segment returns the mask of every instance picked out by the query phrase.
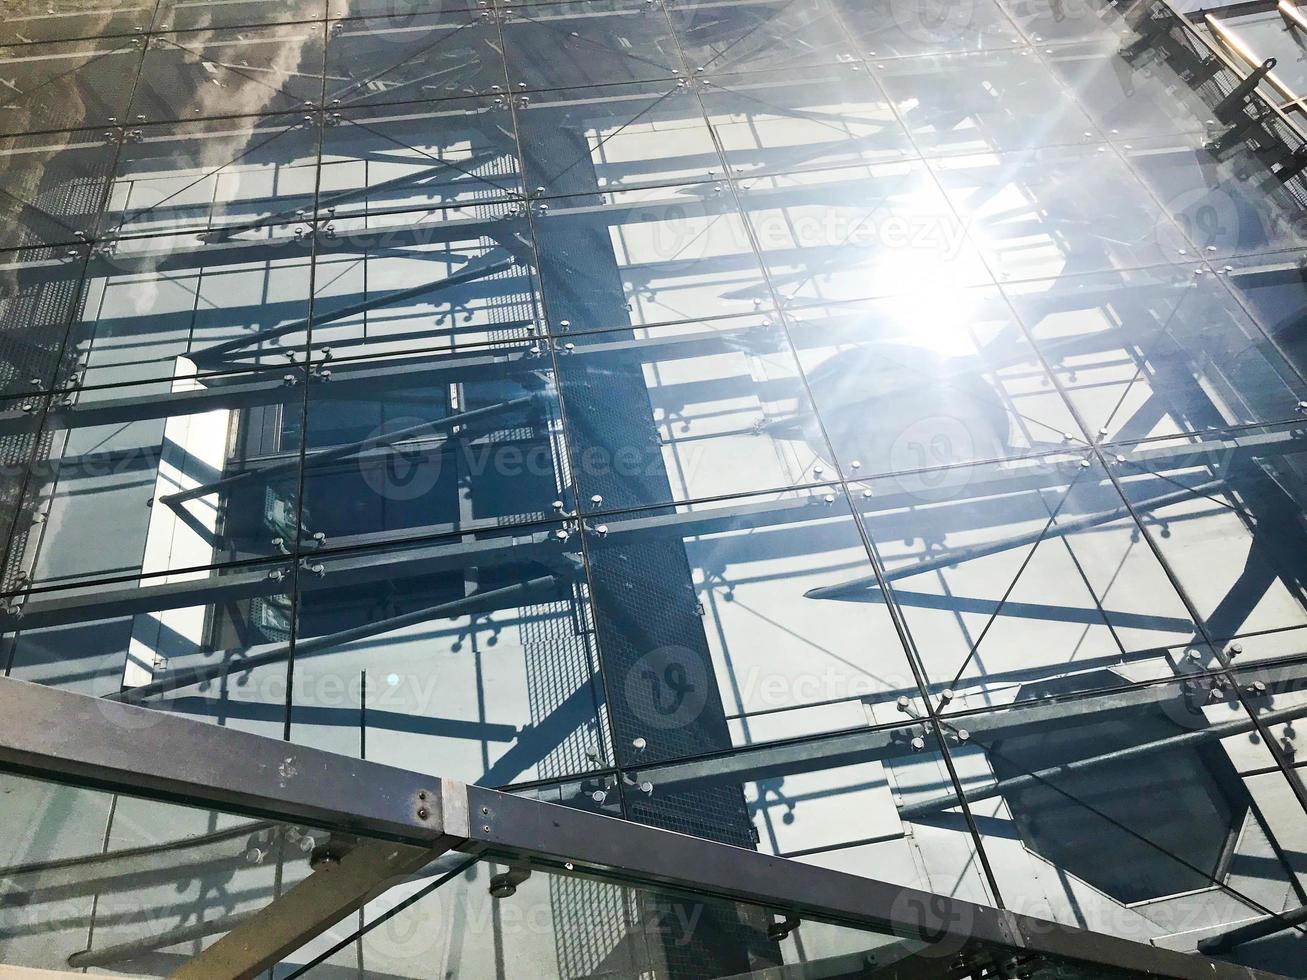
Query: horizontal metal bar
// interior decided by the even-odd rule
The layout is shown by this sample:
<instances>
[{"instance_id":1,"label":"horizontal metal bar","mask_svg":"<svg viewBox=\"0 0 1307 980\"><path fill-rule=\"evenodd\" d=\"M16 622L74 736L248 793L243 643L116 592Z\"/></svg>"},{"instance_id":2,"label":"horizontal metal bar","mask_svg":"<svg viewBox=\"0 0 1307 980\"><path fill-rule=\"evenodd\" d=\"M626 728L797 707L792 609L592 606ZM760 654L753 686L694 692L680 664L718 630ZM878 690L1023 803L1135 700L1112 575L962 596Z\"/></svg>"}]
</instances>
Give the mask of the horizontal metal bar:
<instances>
[{"instance_id":1,"label":"horizontal metal bar","mask_svg":"<svg viewBox=\"0 0 1307 980\"><path fill-rule=\"evenodd\" d=\"M0 767L26 775L183 804L426 845L442 836L438 779L386 766L362 762L318 750L125 704L117 704L11 678L0 678L0 716L6 720L0 740Z\"/></svg>"},{"instance_id":2,"label":"horizontal metal bar","mask_svg":"<svg viewBox=\"0 0 1307 980\"><path fill-rule=\"evenodd\" d=\"M1256 721L1251 717L1141 743L1124 749L1063 763L965 791L966 803L977 802L1034 785L1102 766L1144 757L1162 752L1184 748L1255 731L1259 724L1268 726L1307 717L1307 705L1261 714ZM902 818L913 819L930 813L960 805L962 801L956 793L948 793L900 807L899 814Z\"/></svg>"},{"instance_id":3,"label":"horizontal metal bar","mask_svg":"<svg viewBox=\"0 0 1307 980\"><path fill-rule=\"evenodd\" d=\"M1266 916L1211 937L1202 940L1197 944L1200 952L1213 955L1226 953L1239 946L1307 923L1307 905L1280 913Z\"/></svg>"},{"instance_id":4,"label":"horizontal metal bar","mask_svg":"<svg viewBox=\"0 0 1307 980\"><path fill-rule=\"evenodd\" d=\"M1249 980L1270 975L874 880L599 815L309 749L242 732L128 706L106 713L101 700L4 679L0 684L0 766L46 778L140 796L214 806L341 830L345 834L390 837L394 843L366 840L347 850L334 867L320 869L192 960L175 975L187 980L253 976L358 907L388 884L421 867L448 848L549 867L552 872L672 890L700 897L746 902L793 915L907 938L948 936L1176 980Z\"/></svg>"},{"instance_id":5,"label":"horizontal metal bar","mask_svg":"<svg viewBox=\"0 0 1307 980\"><path fill-rule=\"evenodd\" d=\"M470 818L468 850L483 846L491 859L545 863L554 874L604 878L617 882L763 906L774 911L907 938L952 937L1068 959L1130 973L1177 980L1271 980L1271 974L1054 923L914 889L637 824L560 805L543 803L472 785L466 788Z\"/></svg>"},{"instance_id":6,"label":"horizontal metal bar","mask_svg":"<svg viewBox=\"0 0 1307 980\"><path fill-rule=\"evenodd\" d=\"M543 395L536 393L521 398L412 425L363 440L306 455L302 461L305 468L343 460L369 449L389 446L413 437L444 431L543 403ZM264 479L277 473L294 471L301 467L301 459L296 455L284 461L255 469L242 470L217 480L184 490L160 496L159 500L166 504L173 505L212 494L255 477Z\"/></svg>"},{"instance_id":7,"label":"horizontal metal bar","mask_svg":"<svg viewBox=\"0 0 1307 980\"><path fill-rule=\"evenodd\" d=\"M241 673L288 659L293 651L296 659L329 650L344 644L435 619L467 615L470 611L501 607L501 603L528 604L558 586L558 578L548 575L531 579L519 584L475 593L456 600L425 607L392 617L369 621L354 627L304 639L275 645L268 649L230 655L212 654L214 662L169 670L148 683L105 696L109 700L138 704L151 696L165 694L223 676Z\"/></svg>"}]
</instances>

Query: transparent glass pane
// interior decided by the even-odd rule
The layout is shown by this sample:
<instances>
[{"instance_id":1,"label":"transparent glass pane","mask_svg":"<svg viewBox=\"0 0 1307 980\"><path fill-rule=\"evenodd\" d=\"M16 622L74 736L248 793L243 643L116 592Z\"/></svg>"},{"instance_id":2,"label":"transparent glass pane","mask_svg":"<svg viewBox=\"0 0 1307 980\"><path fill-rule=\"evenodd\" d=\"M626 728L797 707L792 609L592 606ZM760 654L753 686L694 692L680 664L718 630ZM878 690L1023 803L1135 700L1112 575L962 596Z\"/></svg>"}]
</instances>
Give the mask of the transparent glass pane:
<instances>
[{"instance_id":1,"label":"transparent glass pane","mask_svg":"<svg viewBox=\"0 0 1307 980\"><path fill-rule=\"evenodd\" d=\"M0 777L7 818L0 833L0 877L7 899L0 907L0 957L9 967L62 971L85 969L152 977L169 976L189 959L233 929L252 920L281 895L310 874L314 850L325 845L330 835L314 828L246 818L211 810L154 802L5 774Z\"/></svg>"},{"instance_id":2,"label":"transparent glass pane","mask_svg":"<svg viewBox=\"0 0 1307 980\"><path fill-rule=\"evenodd\" d=\"M324 137L318 208L323 217L341 217L372 212L455 205L506 199L521 194L520 167L507 109L488 98L388 107L350 109L330 115Z\"/></svg>"},{"instance_id":3,"label":"transparent glass pane","mask_svg":"<svg viewBox=\"0 0 1307 980\"><path fill-rule=\"evenodd\" d=\"M313 557L300 578L295 655L295 685L291 695L291 736L294 741L390 765L494 786L582 773L604 765L610 749L598 715L603 698L577 541L564 539L561 525L512 534L490 532L427 544Z\"/></svg>"},{"instance_id":4,"label":"transparent glass pane","mask_svg":"<svg viewBox=\"0 0 1307 980\"><path fill-rule=\"evenodd\" d=\"M298 517L298 473L304 377L299 369L216 379L209 386L188 378L115 388L84 389L61 397L44 416L39 445L21 500L22 506L41 519L24 541L11 542L9 558L32 583L51 584L188 569L285 553L296 546ZM8 426L21 432L28 413L13 413Z\"/></svg>"},{"instance_id":5,"label":"transparent glass pane","mask_svg":"<svg viewBox=\"0 0 1307 980\"><path fill-rule=\"evenodd\" d=\"M721 165L697 98L689 91L666 81L538 93L520 97L516 117L529 184L534 195L577 195L604 190L683 183L718 176Z\"/></svg>"},{"instance_id":6,"label":"transparent glass pane","mask_svg":"<svg viewBox=\"0 0 1307 980\"><path fill-rule=\"evenodd\" d=\"M282 738L285 727L293 583L288 562L262 565L237 566L172 576L162 572L84 587L39 591L11 598L3 626L3 646L10 677L106 699L102 709L112 715L119 700L273 738Z\"/></svg>"},{"instance_id":7,"label":"transparent glass pane","mask_svg":"<svg viewBox=\"0 0 1307 980\"><path fill-rule=\"evenodd\" d=\"M911 151L909 142L886 99L860 63L841 67L797 69L782 74L754 73L712 79L702 84L699 95L733 174L779 173L848 165L901 156Z\"/></svg>"},{"instance_id":8,"label":"transparent glass pane","mask_svg":"<svg viewBox=\"0 0 1307 980\"><path fill-rule=\"evenodd\" d=\"M68 358L84 387L98 387L229 372L239 365L286 367L288 354L301 354L306 346L311 241L292 234L292 226L269 226L262 229L241 229L230 239L221 234L204 244L193 234L122 239L110 250L98 250L86 266L85 299L69 337Z\"/></svg>"},{"instance_id":9,"label":"transparent glass pane","mask_svg":"<svg viewBox=\"0 0 1307 980\"><path fill-rule=\"evenodd\" d=\"M743 220L725 183L719 182L636 191L606 192L598 196L559 198L539 206L535 228L545 295L554 332L561 332L564 322L577 329L588 330L638 324L653 324L752 312L770 303L770 294Z\"/></svg>"},{"instance_id":10,"label":"transparent glass pane","mask_svg":"<svg viewBox=\"0 0 1307 980\"><path fill-rule=\"evenodd\" d=\"M904 804L937 796L953 787L939 742L931 729L912 721L889 700L879 704L857 704L858 717L849 730L826 739L802 743L802 754L772 760L764 773L728 764L708 777L692 763L655 765L631 771L622 781L624 801L632 820L716 840L809 865L844 872L981 904L994 904L980 868L976 841L961 814L899 817ZM905 688L915 701L916 687ZM765 724L765 715L752 720Z\"/></svg>"},{"instance_id":11,"label":"transparent glass pane","mask_svg":"<svg viewBox=\"0 0 1307 980\"><path fill-rule=\"evenodd\" d=\"M937 0L916 0L906 3L899 0L836 0L835 5L865 56L884 58L1010 46L1022 43L1021 35L996 3L989 0L960 4L954 4Z\"/></svg>"},{"instance_id":12,"label":"transparent glass pane","mask_svg":"<svg viewBox=\"0 0 1307 980\"><path fill-rule=\"evenodd\" d=\"M683 65L661 6L637 0L602 0L582 5L564 4L535 4L521 7L503 6L500 13L505 54L513 89L543 89L671 78L680 73Z\"/></svg>"},{"instance_id":13,"label":"transparent glass pane","mask_svg":"<svg viewBox=\"0 0 1307 980\"><path fill-rule=\"evenodd\" d=\"M9 252L0 257L0 333L11 338L0 373L0 395L27 395L65 385L74 380L64 351L70 322L80 298L82 275L86 265L84 249L34 249Z\"/></svg>"},{"instance_id":14,"label":"transparent glass pane","mask_svg":"<svg viewBox=\"0 0 1307 980\"><path fill-rule=\"evenodd\" d=\"M152 122L291 111L322 99L323 27L321 21L290 25L187 31L151 35L132 102L132 122Z\"/></svg>"},{"instance_id":15,"label":"transparent glass pane","mask_svg":"<svg viewBox=\"0 0 1307 980\"><path fill-rule=\"evenodd\" d=\"M1089 120L1030 48L877 62L875 73L884 86L914 142L925 154L1013 150L1083 142L1091 127ZM960 77L968 78L968 85L957 84Z\"/></svg>"},{"instance_id":16,"label":"transparent glass pane","mask_svg":"<svg viewBox=\"0 0 1307 980\"><path fill-rule=\"evenodd\" d=\"M790 331L825 430L846 475L856 477L1006 458L1061 447L1079 429L998 291L989 287L912 293L883 299L799 308L787 314L794 323Z\"/></svg>"},{"instance_id":17,"label":"transparent glass pane","mask_svg":"<svg viewBox=\"0 0 1307 980\"><path fill-rule=\"evenodd\" d=\"M947 290L991 281L980 255L968 239L966 226L955 214L923 162L904 160L848 169L745 179L740 182L740 197L775 290L783 302L811 302L845 300L932 288Z\"/></svg>"},{"instance_id":18,"label":"transparent glass pane","mask_svg":"<svg viewBox=\"0 0 1307 980\"><path fill-rule=\"evenodd\" d=\"M354 105L412 101L486 94L499 91L505 83L503 58L498 45L497 27L488 11L442 9L438 4L436 12L388 9L384 15L334 21L330 24L326 58L325 94L329 108L341 108Z\"/></svg>"},{"instance_id":19,"label":"transparent glass pane","mask_svg":"<svg viewBox=\"0 0 1307 980\"><path fill-rule=\"evenodd\" d=\"M1289 190L1252 154L1242 149L1219 159L1196 134L1183 137L1136 140L1124 147L1126 158L1193 243L1196 254L1213 258L1299 247L1307 240L1307 227Z\"/></svg>"},{"instance_id":20,"label":"transparent glass pane","mask_svg":"<svg viewBox=\"0 0 1307 980\"><path fill-rule=\"evenodd\" d=\"M1223 285L1225 279L1200 268L1179 266L1015 284L1006 289L1041 352L1092 434L1110 441L1134 440L1226 425L1291 418L1307 393L1307 385Z\"/></svg>"},{"instance_id":21,"label":"transparent glass pane","mask_svg":"<svg viewBox=\"0 0 1307 980\"><path fill-rule=\"evenodd\" d=\"M757 70L782 71L802 65L834 63L855 59L855 47L833 7L814 0L674 0L665 6L690 70L696 74L715 74Z\"/></svg>"},{"instance_id":22,"label":"transparent glass pane","mask_svg":"<svg viewBox=\"0 0 1307 980\"><path fill-rule=\"evenodd\" d=\"M4 19L0 24L0 43L6 44L102 37L131 34L144 29L150 22L154 9L154 0L46 0L15 0L7 5Z\"/></svg>"},{"instance_id":23,"label":"transparent glass pane","mask_svg":"<svg viewBox=\"0 0 1307 980\"><path fill-rule=\"evenodd\" d=\"M821 480L822 463L831 463L783 330L768 320L748 317L711 323L578 335L557 362L579 495L590 509L608 509L705 498Z\"/></svg>"},{"instance_id":24,"label":"transparent glass pane","mask_svg":"<svg viewBox=\"0 0 1307 980\"><path fill-rule=\"evenodd\" d=\"M335 545L373 540L375 535L416 536L539 521L553 516L567 476L556 458L561 449L557 399L547 361L517 348L408 358L391 361L354 361L319 370L308 398L304 482L305 530L308 537Z\"/></svg>"},{"instance_id":25,"label":"transparent glass pane","mask_svg":"<svg viewBox=\"0 0 1307 980\"><path fill-rule=\"evenodd\" d=\"M1129 675L1115 679L1106 672L1138 662L1166 662L1159 648L1191 643L1196 628L1103 469L1086 456L1065 454L1015 462L909 473L865 483L854 499L886 570L887 583L912 632L940 710L962 710L1031 696L1041 683L1057 681L1070 691L1127 683ZM828 604L885 601L876 579L854 575L820 595Z\"/></svg>"},{"instance_id":26,"label":"transparent glass pane","mask_svg":"<svg viewBox=\"0 0 1307 980\"><path fill-rule=\"evenodd\" d=\"M874 602L824 603L817 594L849 577L869 574L872 568L845 496L838 488L818 489L679 508L671 512L638 512L595 519L586 530L598 641L613 700L611 712L619 764L640 765L744 745L857 727L866 722L865 703L912 687L911 673L887 610Z\"/></svg>"},{"instance_id":27,"label":"transparent glass pane","mask_svg":"<svg viewBox=\"0 0 1307 980\"><path fill-rule=\"evenodd\" d=\"M104 126L123 120L141 57L142 38L113 37L107 38L29 44L0 48L0 70L7 82L0 97L0 132L8 134Z\"/></svg>"},{"instance_id":28,"label":"transparent glass pane","mask_svg":"<svg viewBox=\"0 0 1307 980\"><path fill-rule=\"evenodd\" d=\"M1147 65L1134 66L1121 57L1119 42L1099 39L1078 44L1061 45L1044 51L1043 57L1105 136L1127 138L1151 136L1166 133L1202 131L1211 111L1194 92L1176 78L1174 71L1153 60Z\"/></svg>"},{"instance_id":29,"label":"transparent glass pane","mask_svg":"<svg viewBox=\"0 0 1307 980\"><path fill-rule=\"evenodd\" d=\"M251 26L298 21L322 20L327 0L216 0L160 0L154 19L154 30L181 30Z\"/></svg>"},{"instance_id":30,"label":"transparent glass pane","mask_svg":"<svg viewBox=\"0 0 1307 980\"><path fill-rule=\"evenodd\" d=\"M1202 619L1208 633L1219 641L1245 633L1301 626L1307 618L1301 585L1305 555L1302 514L1306 502L1301 475L1302 432L1299 426L1276 426L1225 435L1216 433L1117 448L1123 489L1138 511L1145 531L1168 563Z\"/></svg>"},{"instance_id":31,"label":"transparent glass pane","mask_svg":"<svg viewBox=\"0 0 1307 980\"><path fill-rule=\"evenodd\" d=\"M313 209L320 132L315 120L291 115L260 118L141 127L125 134L104 218L105 233L116 235L171 234L181 232L209 232L217 245L239 235L248 238L267 226L290 223Z\"/></svg>"},{"instance_id":32,"label":"transparent glass pane","mask_svg":"<svg viewBox=\"0 0 1307 980\"><path fill-rule=\"evenodd\" d=\"M948 196L1000 280L1035 278L1192 260L1192 247L1142 184L1109 145L1046 148L1016 153L947 158L931 162Z\"/></svg>"},{"instance_id":33,"label":"transparent glass pane","mask_svg":"<svg viewBox=\"0 0 1307 980\"><path fill-rule=\"evenodd\" d=\"M1110 5L1101 5L1091 0L999 0L1000 4L1011 19L1033 42L1058 43L1102 38L1105 33L1126 35L1129 31L1125 22Z\"/></svg>"},{"instance_id":34,"label":"transparent glass pane","mask_svg":"<svg viewBox=\"0 0 1307 980\"><path fill-rule=\"evenodd\" d=\"M117 134L82 131L28 136L0 137L0 168L4 175L0 198L0 248L48 245L73 245L95 234L117 147Z\"/></svg>"},{"instance_id":35,"label":"transparent glass pane","mask_svg":"<svg viewBox=\"0 0 1307 980\"><path fill-rule=\"evenodd\" d=\"M494 205L332 217L329 206L320 219L322 233L318 234L312 343L316 357L343 357L425 350L448 351L485 343L525 340L536 334L538 323L538 290L534 274L536 259L527 223L517 205Z\"/></svg>"},{"instance_id":36,"label":"transparent glass pane","mask_svg":"<svg viewBox=\"0 0 1307 980\"><path fill-rule=\"evenodd\" d=\"M1301 808L1289 797L1287 784L1225 678L1144 687L1090 698L1057 699L1063 686L1045 685L1047 702L968 716L943 726L954 740L967 739L951 750L981 831L981 842L1007 899L1051 919L1141 941L1165 941L1176 948L1192 950L1201 939L1226 932L1237 923L1299 908L1293 860L1281 848L1296 835L1280 839L1262 813L1272 803L1284 819L1301 821ZM1302 940L1299 926L1278 936L1279 953L1254 946L1227 951L1236 960L1269 969L1289 968ZM957 797L939 796L904 809L920 819L957 809ZM1159 794L1170 804L1158 807Z\"/></svg>"}]
</instances>

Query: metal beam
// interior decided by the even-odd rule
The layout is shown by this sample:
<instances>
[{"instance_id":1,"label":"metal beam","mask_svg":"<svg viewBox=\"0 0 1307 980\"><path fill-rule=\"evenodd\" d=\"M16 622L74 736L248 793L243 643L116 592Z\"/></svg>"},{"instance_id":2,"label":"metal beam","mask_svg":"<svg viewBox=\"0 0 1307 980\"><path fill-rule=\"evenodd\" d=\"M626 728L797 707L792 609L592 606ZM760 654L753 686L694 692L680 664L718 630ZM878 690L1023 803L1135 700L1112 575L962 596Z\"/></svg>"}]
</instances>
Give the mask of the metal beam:
<instances>
[{"instance_id":1,"label":"metal beam","mask_svg":"<svg viewBox=\"0 0 1307 980\"><path fill-rule=\"evenodd\" d=\"M450 848L569 875L753 904L793 915L911 939L951 937L1173 980L1271 980L1271 975L832 870L581 811L293 745L280 741L124 705L107 714L101 700L6 679L0 681L0 768L136 796L210 806L340 830L344 834L388 839L364 841L318 870L183 967L182 980L252 977L354 910L381 889Z\"/></svg>"},{"instance_id":2,"label":"metal beam","mask_svg":"<svg viewBox=\"0 0 1307 980\"><path fill-rule=\"evenodd\" d=\"M134 706L117 704L5 677L0 680L0 716L6 719L0 743L0 767L30 776L269 819L308 824L349 834L364 834L425 846L441 837L439 779L386 766L363 763L309 747L291 744Z\"/></svg>"}]
</instances>

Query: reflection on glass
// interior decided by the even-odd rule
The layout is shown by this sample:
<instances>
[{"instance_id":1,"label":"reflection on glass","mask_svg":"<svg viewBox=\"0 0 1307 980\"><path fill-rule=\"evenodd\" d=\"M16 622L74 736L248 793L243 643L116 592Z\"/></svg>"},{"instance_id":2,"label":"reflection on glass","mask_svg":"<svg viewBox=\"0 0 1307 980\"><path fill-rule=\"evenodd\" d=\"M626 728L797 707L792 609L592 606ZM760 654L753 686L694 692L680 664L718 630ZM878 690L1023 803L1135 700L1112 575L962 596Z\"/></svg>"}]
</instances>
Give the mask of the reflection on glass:
<instances>
[{"instance_id":1,"label":"reflection on glass","mask_svg":"<svg viewBox=\"0 0 1307 980\"><path fill-rule=\"evenodd\" d=\"M581 773L602 765L610 751L600 716L602 698L583 572L574 537L558 525L511 535L489 533L428 545L314 558L301 578L295 642L295 679L291 707L291 739L339 753L494 786Z\"/></svg>"},{"instance_id":2,"label":"reflection on glass","mask_svg":"<svg viewBox=\"0 0 1307 980\"><path fill-rule=\"evenodd\" d=\"M7 818L0 832L0 881L5 896L0 905L0 960L11 966L66 972L70 969L121 972L139 976L166 976L228 932L252 920L289 888L310 874L316 848L326 845L328 834L313 828L246 818L210 810L160 803L5 774L0 779Z\"/></svg>"}]
</instances>

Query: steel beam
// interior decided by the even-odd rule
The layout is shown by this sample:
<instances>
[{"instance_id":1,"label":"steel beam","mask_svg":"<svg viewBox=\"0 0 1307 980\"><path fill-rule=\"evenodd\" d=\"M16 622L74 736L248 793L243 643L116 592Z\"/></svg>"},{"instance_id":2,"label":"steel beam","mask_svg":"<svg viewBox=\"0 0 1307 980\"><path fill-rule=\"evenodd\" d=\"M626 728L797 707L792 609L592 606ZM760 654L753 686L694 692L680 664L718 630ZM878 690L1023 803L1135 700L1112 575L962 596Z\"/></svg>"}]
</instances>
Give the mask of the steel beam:
<instances>
[{"instance_id":1,"label":"steel beam","mask_svg":"<svg viewBox=\"0 0 1307 980\"><path fill-rule=\"evenodd\" d=\"M761 906L791 916L826 921L879 934L929 940L950 937L1172 980L1272 980L1271 975L878 881L560 806L297 746L285 742L129 706L107 713L98 699L5 679L0 681L0 713L8 722L0 734L0 768L82 786L326 827L362 841L316 871L184 966L177 976L189 980L252 977L356 909L387 885L420 868L450 848L556 873Z\"/></svg>"}]
</instances>

